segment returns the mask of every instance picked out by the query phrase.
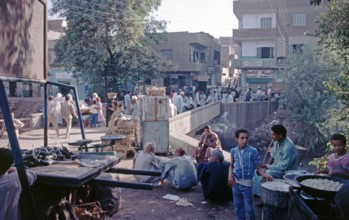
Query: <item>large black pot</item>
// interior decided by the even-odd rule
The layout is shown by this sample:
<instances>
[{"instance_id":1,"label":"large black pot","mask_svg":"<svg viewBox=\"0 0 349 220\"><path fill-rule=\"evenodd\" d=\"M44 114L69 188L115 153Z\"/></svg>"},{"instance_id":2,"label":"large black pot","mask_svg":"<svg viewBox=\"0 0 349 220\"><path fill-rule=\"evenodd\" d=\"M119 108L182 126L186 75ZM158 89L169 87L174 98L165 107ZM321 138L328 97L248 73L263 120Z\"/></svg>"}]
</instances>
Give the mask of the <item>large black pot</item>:
<instances>
[{"instance_id":1,"label":"large black pot","mask_svg":"<svg viewBox=\"0 0 349 220\"><path fill-rule=\"evenodd\" d=\"M331 200L335 197L337 192L335 191L331 191L318 189L311 187L305 185L301 183L303 180L310 179L326 179L336 181L344 184L345 180L340 178L327 176L313 175L302 175L297 177L296 178L297 182L301 187L302 190L308 194L314 197L320 197Z\"/></svg>"}]
</instances>

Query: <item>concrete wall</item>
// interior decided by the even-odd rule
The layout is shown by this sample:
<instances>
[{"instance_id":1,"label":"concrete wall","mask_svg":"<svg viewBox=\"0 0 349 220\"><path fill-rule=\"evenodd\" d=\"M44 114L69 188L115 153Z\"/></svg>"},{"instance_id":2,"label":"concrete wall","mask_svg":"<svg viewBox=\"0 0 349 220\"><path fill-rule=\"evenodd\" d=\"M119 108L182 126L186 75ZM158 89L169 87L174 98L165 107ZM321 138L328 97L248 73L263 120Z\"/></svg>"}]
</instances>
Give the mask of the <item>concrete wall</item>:
<instances>
[{"instance_id":1,"label":"concrete wall","mask_svg":"<svg viewBox=\"0 0 349 220\"><path fill-rule=\"evenodd\" d=\"M225 115L227 123L235 122L237 128L245 128L251 130L261 123L267 115L272 113L278 109L278 102L249 102L229 103L221 104L220 102L201 107L178 115L170 119L169 123L170 131L170 144L171 148L182 147L191 155L193 148L197 146L198 140L187 135L188 133L201 128L213 119L227 112ZM229 160L230 157L228 152L224 152L225 159ZM231 136L231 133L226 135Z\"/></svg>"},{"instance_id":2,"label":"concrete wall","mask_svg":"<svg viewBox=\"0 0 349 220\"><path fill-rule=\"evenodd\" d=\"M198 140L187 135L188 133L192 131L200 128L216 117L218 117L221 113L221 103L217 103L211 104L200 107L187 112L182 113L170 119L169 123L170 131L170 144L172 148L183 147L187 152L191 154L193 147L197 146Z\"/></svg>"}]
</instances>

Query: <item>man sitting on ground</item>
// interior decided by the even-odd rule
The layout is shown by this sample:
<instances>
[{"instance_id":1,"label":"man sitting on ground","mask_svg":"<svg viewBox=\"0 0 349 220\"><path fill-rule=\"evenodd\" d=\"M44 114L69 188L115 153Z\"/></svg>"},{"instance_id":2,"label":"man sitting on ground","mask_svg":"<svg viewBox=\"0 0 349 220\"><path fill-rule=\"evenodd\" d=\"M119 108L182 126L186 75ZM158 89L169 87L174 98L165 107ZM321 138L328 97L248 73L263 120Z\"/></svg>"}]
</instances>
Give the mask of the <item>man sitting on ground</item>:
<instances>
[{"instance_id":1,"label":"man sitting on ground","mask_svg":"<svg viewBox=\"0 0 349 220\"><path fill-rule=\"evenodd\" d=\"M197 174L192 158L188 158L185 154L186 152L181 148L177 148L175 151L175 157L167 161L162 164L162 173L161 178L162 180L166 179L170 182L171 186L177 189L184 190L190 189L196 185L197 183Z\"/></svg>"},{"instance_id":2,"label":"man sitting on ground","mask_svg":"<svg viewBox=\"0 0 349 220\"><path fill-rule=\"evenodd\" d=\"M208 158L209 162L207 163L202 163L198 165L198 172L199 180L201 183L205 199L209 199L217 201L228 201L232 200L232 193L231 188L227 185L228 180L228 176L229 168L230 164L224 160L223 152L217 149L213 149L211 152L212 156Z\"/></svg>"},{"instance_id":3,"label":"man sitting on ground","mask_svg":"<svg viewBox=\"0 0 349 220\"><path fill-rule=\"evenodd\" d=\"M133 168L137 170L156 171L161 171L160 164L162 161L162 159L154 154L156 148L156 144L152 142L149 142L144 145L144 150L142 150L138 151L134 157L133 162ZM160 184L160 177L156 176L134 175L135 179L140 183L152 183L156 185Z\"/></svg>"}]
</instances>

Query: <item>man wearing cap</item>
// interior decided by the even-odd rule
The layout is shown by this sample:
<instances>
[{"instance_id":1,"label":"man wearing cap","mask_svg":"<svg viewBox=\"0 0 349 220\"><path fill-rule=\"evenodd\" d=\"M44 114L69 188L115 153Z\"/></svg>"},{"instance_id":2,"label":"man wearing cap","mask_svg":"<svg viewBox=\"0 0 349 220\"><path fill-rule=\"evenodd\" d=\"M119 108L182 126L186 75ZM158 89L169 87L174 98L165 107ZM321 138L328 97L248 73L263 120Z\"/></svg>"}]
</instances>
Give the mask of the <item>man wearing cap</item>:
<instances>
[{"instance_id":1,"label":"man wearing cap","mask_svg":"<svg viewBox=\"0 0 349 220\"><path fill-rule=\"evenodd\" d=\"M216 201L228 201L232 200L232 193L231 188L227 185L229 168L230 164L228 162L224 161L224 157L222 151L217 149L212 149L211 152L212 156L208 158L208 162L199 164L197 168L198 170L198 178L201 183L205 199L210 199Z\"/></svg>"},{"instance_id":2,"label":"man wearing cap","mask_svg":"<svg viewBox=\"0 0 349 220\"><path fill-rule=\"evenodd\" d=\"M138 116L138 104L137 100L138 100L137 96L132 96L131 99L131 103L130 103L127 111L127 115Z\"/></svg>"}]
</instances>

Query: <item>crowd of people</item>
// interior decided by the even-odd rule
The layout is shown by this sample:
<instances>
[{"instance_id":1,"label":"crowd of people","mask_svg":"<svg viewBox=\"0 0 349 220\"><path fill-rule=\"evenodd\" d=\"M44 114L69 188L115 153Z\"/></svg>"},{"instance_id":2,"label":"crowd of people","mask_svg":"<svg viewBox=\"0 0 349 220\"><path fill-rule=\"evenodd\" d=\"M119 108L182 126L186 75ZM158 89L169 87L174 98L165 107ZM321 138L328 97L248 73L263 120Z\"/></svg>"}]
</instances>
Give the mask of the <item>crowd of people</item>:
<instances>
[{"instance_id":1,"label":"crowd of people","mask_svg":"<svg viewBox=\"0 0 349 220\"><path fill-rule=\"evenodd\" d=\"M210 126L205 126L204 131L192 156L188 155L182 148L175 148L174 157L169 159L155 155L155 151L156 147L154 143L147 143L142 151L139 151L134 159L134 168L138 169L158 171L163 174L159 177L153 177L149 176L135 177L139 182L154 183L156 186L167 181L170 186L180 190L188 190L194 187L200 182L203 192L204 198L215 201L229 201L233 199L234 209L238 220L245 220L245 211L250 219L255 219L255 213L254 206L261 207L264 205L262 201L254 204L254 196L261 196L261 186L263 182L275 179L282 179L288 170L298 170L298 152L296 146L287 135L287 130L282 124L277 124L272 127L270 132L273 143L269 161L266 163L260 159L260 155L256 148L248 144L249 136L248 130L244 129L239 129L235 131L235 138L237 145L230 150L230 162L224 160L224 156L218 135L211 130ZM349 179L349 155L346 151L346 139L344 135L340 134L334 134L331 139L335 152L328 157L328 170L320 172L328 173L329 175ZM345 201L339 197L338 201Z\"/></svg>"},{"instance_id":2,"label":"crowd of people","mask_svg":"<svg viewBox=\"0 0 349 220\"><path fill-rule=\"evenodd\" d=\"M271 86L267 86L263 91L259 85L255 91L250 88L243 90L235 86L230 88L214 87L209 89L205 92L199 90L194 87L184 87L176 91L172 90L168 92L168 95L171 100L171 102L176 108L177 114L202 106L212 103L219 102L225 103L242 102L261 101L278 100L282 94L278 93L272 93Z\"/></svg>"},{"instance_id":3,"label":"crowd of people","mask_svg":"<svg viewBox=\"0 0 349 220\"><path fill-rule=\"evenodd\" d=\"M142 149L135 154L133 161L133 168L139 170L157 171L161 172L161 176L135 175L135 179L141 183L150 183L157 185L165 183L178 190L189 190L194 187L200 182L204 198L215 201L228 201L233 199L235 212L238 220L245 219L245 211L250 219L255 219L254 202L254 196L261 196L261 186L264 181L271 181L275 179L282 179L288 170L298 170L298 154L296 146L287 135L287 130L282 124L277 124L272 127L270 132L273 143L268 163L261 161L259 153L256 148L248 144L249 132L245 129L237 129L234 134L237 145L230 150L230 161L225 161L219 136L213 131L209 125L205 126L197 146L191 156L181 147L176 148L173 157L169 159L155 155L156 149L156 144L152 142L146 143ZM190 90L169 93L169 105L176 111L168 114L176 114L214 102L263 101L272 97L271 88L267 87L264 93L259 87L256 91L247 90L244 94L236 88L232 88L231 92L223 91L218 88L211 89L207 94L200 91L195 92ZM112 133L112 127L122 114L138 116L139 112L137 103L138 97L126 91L121 102L116 101L116 93L110 93L105 109L106 117L104 117L101 100L95 92L93 95L92 100L88 107L91 111L91 116L89 126L94 128L99 123L104 123L107 127L106 135ZM52 124L57 136L59 136L59 126L64 120L67 127L65 137L69 138L72 119L77 117L71 94L67 94L62 102L62 96L59 92L56 97L50 96L48 106L48 121ZM335 152L328 157L328 169L320 172L334 176L349 179L349 155L346 151L346 137L341 134L335 134L330 138ZM261 200L257 205L261 208L264 204ZM2 177L0 172L0 182Z\"/></svg>"}]
</instances>

